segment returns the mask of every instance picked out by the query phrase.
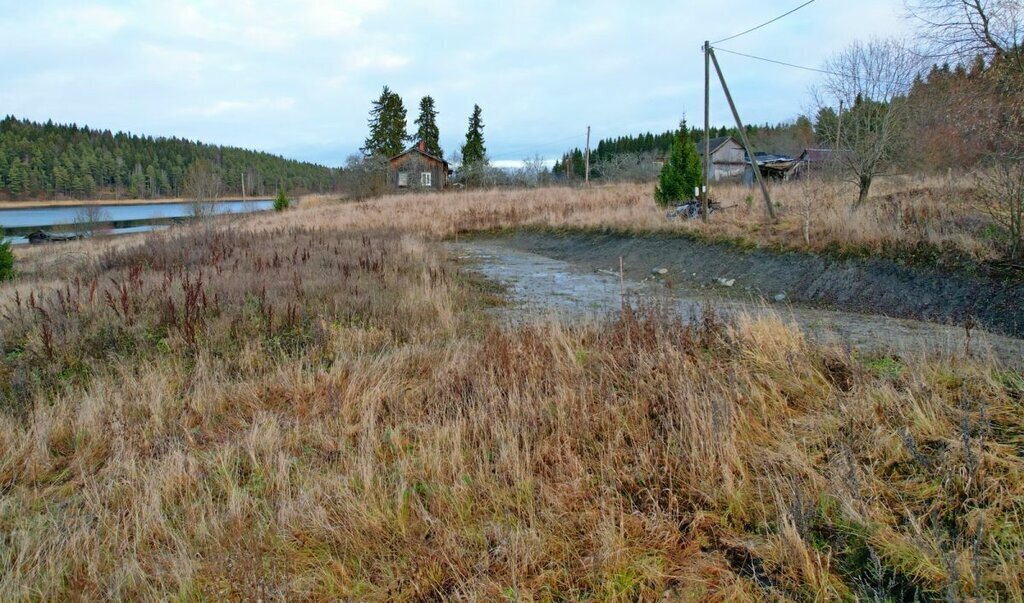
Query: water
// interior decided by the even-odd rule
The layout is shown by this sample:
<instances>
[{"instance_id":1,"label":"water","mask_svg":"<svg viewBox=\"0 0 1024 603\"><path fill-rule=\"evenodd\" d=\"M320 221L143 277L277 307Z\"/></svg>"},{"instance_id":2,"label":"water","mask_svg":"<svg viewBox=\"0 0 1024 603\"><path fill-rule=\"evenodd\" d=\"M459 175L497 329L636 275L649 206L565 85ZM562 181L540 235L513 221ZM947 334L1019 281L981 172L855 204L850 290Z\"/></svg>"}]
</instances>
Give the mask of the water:
<instances>
[{"instance_id":1,"label":"water","mask_svg":"<svg viewBox=\"0 0 1024 603\"><path fill-rule=\"evenodd\" d=\"M133 204L103 205L96 206L101 212L101 225L111 227L104 230L113 234L124 234L132 232L143 232L163 227L168 223L188 217L192 214L192 206L188 203L167 203L151 204L137 203ZM78 222L84 206L39 207L16 209L0 209L0 224L8 235L7 239L15 244L27 243L24 236L37 229L50 230L60 227L62 231L75 230L70 226ZM273 201L268 199L221 201L216 204L216 214L248 213L273 209Z\"/></svg>"},{"instance_id":2,"label":"water","mask_svg":"<svg viewBox=\"0 0 1024 603\"><path fill-rule=\"evenodd\" d=\"M824 344L832 344L870 354L895 354L903 356L920 356L936 353L962 355L965 350L965 334L962 328L921 321L778 304L759 303L719 297L711 297L705 292L675 288L670 290L654 279L638 282L607 272L589 272L567 262L502 246L499 242L472 242L450 244L455 253L472 260L478 271L508 287L513 305L496 310L513 322L555 316L573 319L604 318L621 307L623 294L631 300L672 308L686 318L698 318L704 304L711 304L717 312L726 316L775 314L787 322L796 324L808 338ZM975 330L972 335L971 350L975 355L991 357L1010 367L1018 368L1024 365L1024 340Z\"/></svg>"}]
</instances>

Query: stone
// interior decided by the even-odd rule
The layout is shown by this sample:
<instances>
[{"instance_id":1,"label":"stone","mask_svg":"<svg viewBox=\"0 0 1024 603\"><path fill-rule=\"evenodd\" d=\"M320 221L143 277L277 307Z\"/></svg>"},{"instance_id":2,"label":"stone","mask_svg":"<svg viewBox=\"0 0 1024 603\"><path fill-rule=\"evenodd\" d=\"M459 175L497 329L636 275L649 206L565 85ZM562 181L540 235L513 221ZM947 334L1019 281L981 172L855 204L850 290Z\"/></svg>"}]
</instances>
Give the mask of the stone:
<instances>
[{"instance_id":1,"label":"stone","mask_svg":"<svg viewBox=\"0 0 1024 603\"><path fill-rule=\"evenodd\" d=\"M774 300L777 302L781 302L785 300L787 298L786 297L785 293L780 293L774 296Z\"/></svg>"}]
</instances>

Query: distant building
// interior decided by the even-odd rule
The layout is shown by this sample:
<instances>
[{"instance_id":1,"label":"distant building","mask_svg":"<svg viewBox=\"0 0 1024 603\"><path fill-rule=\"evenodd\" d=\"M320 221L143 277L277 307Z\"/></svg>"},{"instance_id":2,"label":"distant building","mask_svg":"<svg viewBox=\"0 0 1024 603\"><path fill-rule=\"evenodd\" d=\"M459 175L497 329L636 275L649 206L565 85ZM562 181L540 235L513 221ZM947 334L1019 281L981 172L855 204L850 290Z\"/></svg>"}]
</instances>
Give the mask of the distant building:
<instances>
[{"instance_id":1,"label":"distant building","mask_svg":"<svg viewBox=\"0 0 1024 603\"><path fill-rule=\"evenodd\" d=\"M786 156L762 152L755 152L754 157L763 178L780 181L788 181L799 176L803 165L801 160ZM746 166L742 180L744 184L753 185L756 181L753 171L753 164L745 154Z\"/></svg>"},{"instance_id":2,"label":"distant building","mask_svg":"<svg viewBox=\"0 0 1024 603\"><path fill-rule=\"evenodd\" d=\"M389 159L389 176L391 187L396 190L443 190L447 185L451 171L447 162L426 152L425 143L421 142L417 145Z\"/></svg>"},{"instance_id":3,"label":"distant building","mask_svg":"<svg viewBox=\"0 0 1024 603\"><path fill-rule=\"evenodd\" d=\"M745 151L741 143L731 136L727 136L710 139L710 151L711 159L710 180L713 182L742 175L747 167ZM703 158L705 147L703 139L697 146L698 154Z\"/></svg>"},{"instance_id":4,"label":"distant building","mask_svg":"<svg viewBox=\"0 0 1024 603\"><path fill-rule=\"evenodd\" d=\"M848 152L837 151L832 149L824 149L808 148L803 150L798 159L802 165L802 171L806 173L819 173L827 169L833 168L839 160L845 157L849 157Z\"/></svg>"}]
</instances>

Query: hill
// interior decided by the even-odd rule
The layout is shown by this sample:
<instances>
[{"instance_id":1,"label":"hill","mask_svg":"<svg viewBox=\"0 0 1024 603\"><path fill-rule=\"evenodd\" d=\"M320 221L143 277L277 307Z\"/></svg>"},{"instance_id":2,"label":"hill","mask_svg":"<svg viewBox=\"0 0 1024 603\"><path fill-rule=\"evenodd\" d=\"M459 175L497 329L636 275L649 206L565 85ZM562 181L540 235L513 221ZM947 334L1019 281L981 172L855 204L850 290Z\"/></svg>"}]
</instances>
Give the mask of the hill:
<instances>
[{"instance_id":1,"label":"hill","mask_svg":"<svg viewBox=\"0 0 1024 603\"><path fill-rule=\"evenodd\" d=\"M85 198L105 195L138 198L176 197L181 195L182 184L189 165L201 158L210 161L220 173L226 194L241 194L244 174L246 192L257 195L271 195L278 187L297 192L322 192L335 189L341 170L287 159L267 153L202 143L176 138L152 137L49 122L42 124L9 116L0 121L0 198L26 199L33 198Z\"/></svg>"}]
</instances>

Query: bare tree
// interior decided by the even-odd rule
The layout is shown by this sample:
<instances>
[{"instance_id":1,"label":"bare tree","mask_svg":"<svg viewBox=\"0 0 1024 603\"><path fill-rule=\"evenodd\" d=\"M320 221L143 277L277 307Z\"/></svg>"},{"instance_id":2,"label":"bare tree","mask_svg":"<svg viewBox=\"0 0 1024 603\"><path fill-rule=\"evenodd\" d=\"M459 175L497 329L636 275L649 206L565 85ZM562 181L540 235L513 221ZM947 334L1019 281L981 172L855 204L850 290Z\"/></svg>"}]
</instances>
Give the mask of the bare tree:
<instances>
[{"instance_id":1,"label":"bare tree","mask_svg":"<svg viewBox=\"0 0 1024 603\"><path fill-rule=\"evenodd\" d=\"M1024 257L1024 156L1003 155L995 159L992 165L978 175L978 198L982 205L982 209L1006 232L1006 252L1008 257L1015 260Z\"/></svg>"},{"instance_id":2,"label":"bare tree","mask_svg":"<svg viewBox=\"0 0 1024 603\"><path fill-rule=\"evenodd\" d=\"M951 58L966 62L979 55L991 60L1014 54L1020 60L1022 42L1024 38L1024 0L905 0L909 15L918 22L919 36L928 43L928 50L936 56Z\"/></svg>"},{"instance_id":3,"label":"bare tree","mask_svg":"<svg viewBox=\"0 0 1024 603\"><path fill-rule=\"evenodd\" d=\"M384 156L376 155L366 157L359 155L350 155L347 160L345 167L342 172L342 184L345 191L350 198L357 199L363 199L382 195L389 190L389 182L390 168L388 160Z\"/></svg>"},{"instance_id":4,"label":"bare tree","mask_svg":"<svg viewBox=\"0 0 1024 603\"><path fill-rule=\"evenodd\" d=\"M76 232L92 236L98 231L104 229L110 221L110 214L99 205L93 204L87 204L78 208L75 213L73 221Z\"/></svg>"},{"instance_id":5,"label":"bare tree","mask_svg":"<svg viewBox=\"0 0 1024 603\"><path fill-rule=\"evenodd\" d=\"M892 39L874 39L867 42L857 42L828 59L823 68L827 74L815 93L820 107L845 106L834 126L823 131L822 135L838 150L837 159L841 174L858 186L859 194L853 208L858 208L866 201L875 178L889 173L899 165L901 151L906 143L907 125L911 112L907 95L915 79L921 72L922 62L920 56L901 41Z\"/></svg>"},{"instance_id":6,"label":"bare tree","mask_svg":"<svg viewBox=\"0 0 1024 603\"><path fill-rule=\"evenodd\" d=\"M191 202L192 218L203 219L211 217L215 212L215 204L221 193L222 187L221 177L212 164L205 160L197 160L189 168L184 181L184 191L186 196Z\"/></svg>"},{"instance_id":7,"label":"bare tree","mask_svg":"<svg viewBox=\"0 0 1024 603\"><path fill-rule=\"evenodd\" d=\"M657 181L662 166L657 161L662 158L658 152L640 152L638 153L617 153L602 158L595 164L594 171L602 180L609 182L624 182L645 183Z\"/></svg>"}]
</instances>

